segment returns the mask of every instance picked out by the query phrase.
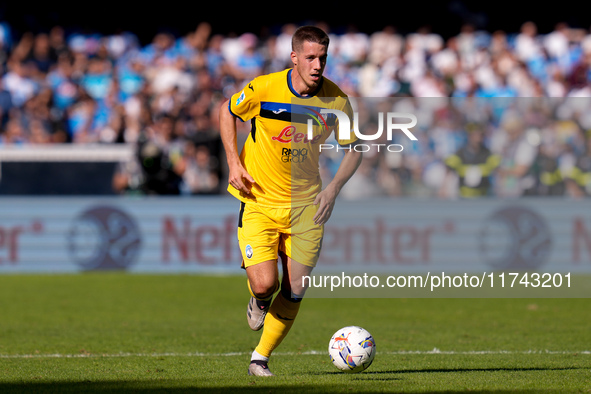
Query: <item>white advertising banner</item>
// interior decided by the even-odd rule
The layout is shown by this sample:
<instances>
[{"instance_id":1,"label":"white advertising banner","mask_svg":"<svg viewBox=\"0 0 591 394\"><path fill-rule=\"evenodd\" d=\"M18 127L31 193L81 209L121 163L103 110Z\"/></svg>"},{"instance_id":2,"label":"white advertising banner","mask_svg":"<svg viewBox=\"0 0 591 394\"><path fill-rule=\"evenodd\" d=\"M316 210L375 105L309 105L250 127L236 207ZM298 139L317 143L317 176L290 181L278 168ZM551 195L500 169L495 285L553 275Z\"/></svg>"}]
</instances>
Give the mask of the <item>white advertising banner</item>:
<instances>
[{"instance_id":1,"label":"white advertising banner","mask_svg":"<svg viewBox=\"0 0 591 394\"><path fill-rule=\"evenodd\" d=\"M507 270L557 272L591 273L591 200L574 200L545 198L508 200L490 199L448 201L396 199L381 199L357 201L339 200L326 228L321 257L315 272L360 272L389 274L410 272L478 272ZM0 204L0 273L41 272L71 272L120 269L132 272L177 273L240 273L241 255L236 237L239 203L230 197L154 198L111 198L23 197L19 198L2 198Z\"/></svg>"}]
</instances>

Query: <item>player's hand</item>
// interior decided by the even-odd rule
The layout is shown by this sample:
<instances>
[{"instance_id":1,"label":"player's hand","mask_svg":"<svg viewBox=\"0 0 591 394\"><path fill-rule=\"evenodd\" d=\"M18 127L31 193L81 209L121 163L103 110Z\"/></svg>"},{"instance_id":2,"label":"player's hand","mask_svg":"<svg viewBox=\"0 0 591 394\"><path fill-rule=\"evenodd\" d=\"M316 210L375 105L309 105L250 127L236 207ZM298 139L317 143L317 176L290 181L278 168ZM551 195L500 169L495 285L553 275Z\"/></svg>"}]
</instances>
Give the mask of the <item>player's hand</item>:
<instances>
[{"instance_id":1,"label":"player's hand","mask_svg":"<svg viewBox=\"0 0 591 394\"><path fill-rule=\"evenodd\" d=\"M229 184L233 186L236 189L246 194L250 194L251 189L252 185L256 183L250 174L240 165L236 165L230 169L229 176Z\"/></svg>"},{"instance_id":2,"label":"player's hand","mask_svg":"<svg viewBox=\"0 0 591 394\"><path fill-rule=\"evenodd\" d=\"M326 189L320 192L316 197L313 203L314 205L318 205L318 209L313 219L315 224L322 225L326 223L329 219L332 213L335 203L338 192L334 188L329 185Z\"/></svg>"}]
</instances>

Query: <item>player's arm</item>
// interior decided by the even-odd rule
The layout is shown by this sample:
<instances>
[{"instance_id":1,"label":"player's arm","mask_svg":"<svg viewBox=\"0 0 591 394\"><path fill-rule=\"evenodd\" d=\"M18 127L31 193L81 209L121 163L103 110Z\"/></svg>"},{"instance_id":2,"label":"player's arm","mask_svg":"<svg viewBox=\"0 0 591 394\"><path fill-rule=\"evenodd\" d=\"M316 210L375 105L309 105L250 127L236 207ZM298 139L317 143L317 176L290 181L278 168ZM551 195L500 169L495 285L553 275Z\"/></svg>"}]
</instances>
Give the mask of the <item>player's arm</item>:
<instances>
[{"instance_id":1,"label":"player's arm","mask_svg":"<svg viewBox=\"0 0 591 394\"><path fill-rule=\"evenodd\" d=\"M362 153L351 149L346 151L335 176L331 182L326 187L326 188L317 195L313 205L320 205L314 218L315 224L323 224L327 222L332 213L336 199L342 188L355 172L361 163L362 157Z\"/></svg>"},{"instance_id":2,"label":"player's arm","mask_svg":"<svg viewBox=\"0 0 591 394\"><path fill-rule=\"evenodd\" d=\"M229 176L228 183L238 190L247 194L250 194L250 186L244 182L245 179L253 185L255 181L246 170L242 164L239 156L237 144L237 137L236 118L229 110L229 99L222 104L220 111L220 132L226 155L229 171Z\"/></svg>"}]
</instances>

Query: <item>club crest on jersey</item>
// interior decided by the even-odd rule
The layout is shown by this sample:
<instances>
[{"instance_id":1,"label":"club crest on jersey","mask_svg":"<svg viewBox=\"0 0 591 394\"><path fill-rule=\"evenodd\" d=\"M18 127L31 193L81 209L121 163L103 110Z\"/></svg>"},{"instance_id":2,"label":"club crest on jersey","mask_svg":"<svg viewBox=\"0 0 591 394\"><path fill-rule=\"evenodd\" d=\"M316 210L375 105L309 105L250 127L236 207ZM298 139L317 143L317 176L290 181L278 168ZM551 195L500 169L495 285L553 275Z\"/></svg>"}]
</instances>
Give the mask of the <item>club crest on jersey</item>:
<instances>
[{"instance_id":1,"label":"club crest on jersey","mask_svg":"<svg viewBox=\"0 0 591 394\"><path fill-rule=\"evenodd\" d=\"M235 105L237 106L244 100L245 96L245 94L243 90L240 95L236 101Z\"/></svg>"},{"instance_id":2,"label":"club crest on jersey","mask_svg":"<svg viewBox=\"0 0 591 394\"><path fill-rule=\"evenodd\" d=\"M245 248L245 254L248 259L250 259L253 255L253 249L249 243Z\"/></svg>"}]
</instances>

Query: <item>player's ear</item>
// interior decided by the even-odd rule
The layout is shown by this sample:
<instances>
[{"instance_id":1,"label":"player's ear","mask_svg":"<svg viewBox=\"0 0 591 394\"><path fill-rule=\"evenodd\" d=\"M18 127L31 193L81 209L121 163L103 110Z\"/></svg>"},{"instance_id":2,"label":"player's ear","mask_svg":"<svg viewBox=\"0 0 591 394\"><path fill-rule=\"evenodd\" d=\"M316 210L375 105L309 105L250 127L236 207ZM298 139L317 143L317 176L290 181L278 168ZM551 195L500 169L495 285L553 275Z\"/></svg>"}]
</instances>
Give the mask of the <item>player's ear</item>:
<instances>
[{"instance_id":1,"label":"player's ear","mask_svg":"<svg viewBox=\"0 0 591 394\"><path fill-rule=\"evenodd\" d=\"M294 66L297 66L297 55L295 51L292 51L291 54L291 59Z\"/></svg>"}]
</instances>

